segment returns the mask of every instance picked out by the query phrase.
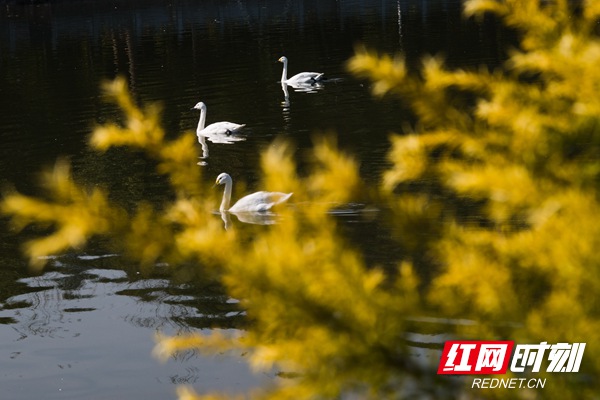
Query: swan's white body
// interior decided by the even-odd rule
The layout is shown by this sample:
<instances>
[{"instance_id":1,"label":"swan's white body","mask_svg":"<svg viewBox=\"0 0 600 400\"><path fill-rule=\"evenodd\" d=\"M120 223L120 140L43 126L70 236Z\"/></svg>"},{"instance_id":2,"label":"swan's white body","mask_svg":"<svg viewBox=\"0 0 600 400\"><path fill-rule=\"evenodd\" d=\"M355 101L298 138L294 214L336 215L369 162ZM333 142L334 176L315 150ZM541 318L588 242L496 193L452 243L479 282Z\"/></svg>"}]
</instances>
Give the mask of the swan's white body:
<instances>
[{"instance_id":1,"label":"swan's white body","mask_svg":"<svg viewBox=\"0 0 600 400\"><path fill-rule=\"evenodd\" d=\"M200 116L196 132L199 139L201 142L201 137L205 137L213 143L230 143L234 141L245 140L243 137L235 136L246 124L240 124L224 121L211 124L205 127L207 110L206 106L203 102L199 102L191 109L196 109L200 110Z\"/></svg>"},{"instance_id":2,"label":"swan's white body","mask_svg":"<svg viewBox=\"0 0 600 400\"><path fill-rule=\"evenodd\" d=\"M283 63L283 70L281 79L281 83L284 83L290 85L313 84L323 80L325 74L316 72L302 72L297 74L287 79L288 65L288 60L285 56L281 56L278 61Z\"/></svg>"},{"instance_id":3,"label":"swan's white body","mask_svg":"<svg viewBox=\"0 0 600 400\"><path fill-rule=\"evenodd\" d=\"M250 212L264 212L269 210L276 205L285 202L291 197L292 193L271 192L259 191L243 197L237 201L234 205L230 207L232 188L232 178L226 173L221 173L216 180L216 184L220 185L224 183L225 187L222 202L220 206L220 212L225 212L225 211L233 213Z\"/></svg>"}]
</instances>

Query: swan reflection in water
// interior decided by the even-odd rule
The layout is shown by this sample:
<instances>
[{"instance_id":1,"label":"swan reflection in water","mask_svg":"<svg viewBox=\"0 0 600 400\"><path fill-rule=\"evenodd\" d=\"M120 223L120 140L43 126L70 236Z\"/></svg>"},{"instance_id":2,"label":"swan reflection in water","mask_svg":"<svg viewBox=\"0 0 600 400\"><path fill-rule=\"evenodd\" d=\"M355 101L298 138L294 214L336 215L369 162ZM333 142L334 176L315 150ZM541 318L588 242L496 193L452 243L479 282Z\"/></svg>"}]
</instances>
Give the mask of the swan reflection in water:
<instances>
[{"instance_id":1,"label":"swan reflection in water","mask_svg":"<svg viewBox=\"0 0 600 400\"><path fill-rule=\"evenodd\" d=\"M271 212L248 212L232 213L226 211L220 212L221 218L224 223L224 227L227 231L231 227L232 223L231 218L231 214L235 215L240 222L249 224L260 225L271 225L275 224L280 221L280 216L278 214Z\"/></svg>"},{"instance_id":2,"label":"swan reflection in water","mask_svg":"<svg viewBox=\"0 0 600 400\"><path fill-rule=\"evenodd\" d=\"M284 100L281 104L284 110L285 111L289 110L290 104L289 96L289 92L286 84L282 82L281 85L282 90L284 94Z\"/></svg>"},{"instance_id":3,"label":"swan reflection in water","mask_svg":"<svg viewBox=\"0 0 600 400\"><path fill-rule=\"evenodd\" d=\"M296 84L292 85L281 82L281 87L284 95L284 99L281 103L282 108L285 113L289 112L291 104L288 86L293 88L295 92L316 93L320 90L324 88L324 84L320 82L315 83L311 84Z\"/></svg>"},{"instance_id":4,"label":"swan reflection in water","mask_svg":"<svg viewBox=\"0 0 600 400\"><path fill-rule=\"evenodd\" d=\"M209 153L208 146L206 141L207 139L213 143L230 144L240 141L245 141L247 137L240 135L246 124L239 124L226 121L216 122L205 127L207 108L203 102L198 102L191 110L200 110L200 116L196 132L197 136L202 148L202 159L205 159L209 157ZM205 162L200 162L199 165L205 165Z\"/></svg>"}]
</instances>

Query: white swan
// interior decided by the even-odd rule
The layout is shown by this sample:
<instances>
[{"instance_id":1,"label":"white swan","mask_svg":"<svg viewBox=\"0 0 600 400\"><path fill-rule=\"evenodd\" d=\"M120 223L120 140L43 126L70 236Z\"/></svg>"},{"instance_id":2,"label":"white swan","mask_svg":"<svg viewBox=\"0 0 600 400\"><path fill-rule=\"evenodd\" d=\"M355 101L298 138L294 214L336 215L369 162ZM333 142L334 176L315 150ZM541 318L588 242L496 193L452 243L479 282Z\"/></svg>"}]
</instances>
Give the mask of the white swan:
<instances>
[{"instance_id":1,"label":"white swan","mask_svg":"<svg viewBox=\"0 0 600 400\"><path fill-rule=\"evenodd\" d=\"M324 80L324 73L310 72L302 72L295 75L288 79L287 77L288 61L287 57L281 56L278 61L283 63L283 70L281 79L281 83L284 83L292 86L300 84L313 84L320 81Z\"/></svg>"},{"instance_id":2,"label":"white swan","mask_svg":"<svg viewBox=\"0 0 600 400\"><path fill-rule=\"evenodd\" d=\"M215 143L228 143L240 140L245 140L245 138L235 136L246 124L238 124L225 121L213 123L206 127L205 126L207 107L203 102L198 102L192 109L200 110L200 117L197 129L196 131L198 138L205 137Z\"/></svg>"},{"instance_id":3,"label":"white swan","mask_svg":"<svg viewBox=\"0 0 600 400\"><path fill-rule=\"evenodd\" d=\"M220 173L216 180L216 185L225 185L225 187L222 201L219 209L222 213L226 211L233 213L250 212L264 212L276 205L286 201L291 197L292 193L271 192L261 191L245 196L238 200L233 206L229 207L231 199L232 187L232 178L226 173Z\"/></svg>"}]
</instances>

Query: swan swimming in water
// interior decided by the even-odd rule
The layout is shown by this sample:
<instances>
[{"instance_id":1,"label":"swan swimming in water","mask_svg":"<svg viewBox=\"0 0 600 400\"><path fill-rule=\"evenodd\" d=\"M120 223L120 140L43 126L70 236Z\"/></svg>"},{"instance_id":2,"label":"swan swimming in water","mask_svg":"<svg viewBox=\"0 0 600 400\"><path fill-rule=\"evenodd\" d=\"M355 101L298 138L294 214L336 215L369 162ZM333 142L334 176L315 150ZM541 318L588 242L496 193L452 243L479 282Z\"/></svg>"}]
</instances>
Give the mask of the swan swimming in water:
<instances>
[{"instance_id":1,"label":"swan swimming in water","mask_svg":"<svg viewBox=\"0 0 600 400\"><path fill-rule=\"evenodd\" d=\"M197 133L198 138L205 137L214 143L230 143L234 141L246 140L243 137L235 136L241 129L245 127L245 124L238 124L225 121L213 123L206 127L205 126L207 107L203 102L198 102L192 109L200 110L200 117L196 133Z\"/></svg>"},{"instance_id":2,"label":"swan swimming in water","mask_svg":"<svg viewBox=\"0 0 600 400\"><path fill-rule=\"evenodd\" d=\"M281 84L287 84L291 86L295 85L308 84L314 84L321 81L325 79L324 77L324 73L310 72L302 72L295 75L288 79L287 77L288 61L287 57L281 56L278 61L283 63L283 70L281 80Z\"/></svg>"},{"instance_id":3,"label":"swan swimming in water","mask_svg":"<svg viewBox=\"0 0 600 400\"><path fill-rule=\"evenodd\" d=\"M222 213L226 211L233 213L248 212L262 212L267 211L276 205L285 202L291 197L292 193L271 192L259 191L243 197L236 202L233 206L229 207L231 199L232 187L232 178L226 173L220 173L216 180L216 185L225 185L223 197L219 210Z\"/></svg>"}]
</instances>

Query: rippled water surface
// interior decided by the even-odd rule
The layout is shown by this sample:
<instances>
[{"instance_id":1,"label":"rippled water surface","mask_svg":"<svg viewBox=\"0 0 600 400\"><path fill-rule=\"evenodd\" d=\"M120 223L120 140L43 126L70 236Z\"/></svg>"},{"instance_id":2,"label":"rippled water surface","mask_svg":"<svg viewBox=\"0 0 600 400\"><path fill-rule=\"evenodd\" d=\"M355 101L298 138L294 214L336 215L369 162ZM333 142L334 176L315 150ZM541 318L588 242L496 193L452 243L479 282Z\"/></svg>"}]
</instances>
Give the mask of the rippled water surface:
<instances>
[{"instance_id":1,"label":"rippled water surface","mask_svg":"<svg viewBox=\"0 0 600 400\"><path fill-rule=\"evenodd\" d=\"M356 155L364 180L376 180L385 165L389 133L398 131L409 117L397 99L372 99L367 83L351 77L344 66L358 44L390 54L403 53L413 66L426 54L441 54L450 66L496 65L502 60L505 37L489 20L480 25L460 17L459 1L364 1L356 0L294 1L192 1L79 1L27 4L0 1L0 185L29 193L36 192L38 172L62 156L70 158L76 175L83 183L107 185L121 202L160 201L165 195L165 182L141 156L117 150L101 155L87 149L87 137L95 125L120 118L114 106L105 103L100 94L101 81L123 75L139 103L160 102L168 135L195 129L200 113L189 110L200 100L208 105L207 123L224 120L248 124L248 140L231 144L208 143L210 153L203 167L203 178L210 182L223 170L251 187L256 183L259 152L279 136L293 141L300 158L316 133L334 132L341 147ZM142 274L118 254L107 253L100 242L85 251L49 259L49 268L40 276L29 276L18 245L31 231L16 235L4 219L0 222L0 387L14 399L115 399L161 399L174 397L174 384L190 383L200 392L211 390L243 391L275 376L251 374L239 353L207 358L188 353L162 364L151 356L155 333L239 328L244 315L219 287L183 272L174 275L158 264L150 274ZM363 204L350 204L335 212L350 240L365 249L368 263L391 263L401 251L378 220L377 213ZM323 71L331 80L318 90L284 92L279 83L282 65L276 60L286 54L291 73L307 70Z\"/></svg>"}]
</instances>

